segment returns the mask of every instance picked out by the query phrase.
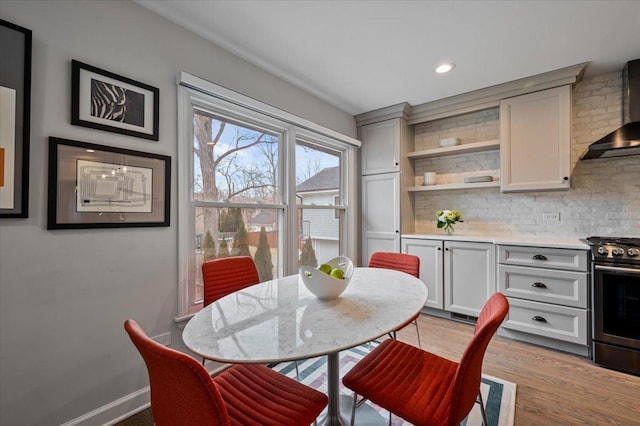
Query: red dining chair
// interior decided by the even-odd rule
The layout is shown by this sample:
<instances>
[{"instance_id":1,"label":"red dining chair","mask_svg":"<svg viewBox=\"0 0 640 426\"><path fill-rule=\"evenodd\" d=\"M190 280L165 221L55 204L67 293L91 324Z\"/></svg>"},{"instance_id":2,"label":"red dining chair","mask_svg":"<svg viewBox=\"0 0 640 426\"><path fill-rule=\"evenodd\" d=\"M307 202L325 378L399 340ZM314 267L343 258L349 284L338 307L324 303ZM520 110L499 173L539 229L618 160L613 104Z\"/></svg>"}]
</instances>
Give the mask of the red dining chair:
<instances>
[{"instance_id":1,"label":"red dining chair","mask_svg":"<svg viewBox=\"0 0 640 426\"><path fill-rule=\"evenodd\" d=\"M371 255L368 267L376 268L391 269L407 273L419 279L420 260L417 256L409 254L390 252L375 252ZM421 347L420 336L417 322L420 312L404 324L396 329L390 334L392 338L396 339L396 332L407 326L408 324L412 323L415 325L419 347Z\"/></svg>"},{"instance_id":2,"label":"red dining chair","mask_svg":"<svg viewBox=\"0 0 640 426\"><path fill-rule=\"evenodd\" d=\"M258 272L255 263L251 257L247 256L235 256L206 261L202 265L202 272L204 288L204 297L203 306L207 306L221 298L234 292L259 283L260 281ZM299 377L298 361L295 361L296 378ZM203 357L202 363L204 366L205 360Z\"/></svg>"},{"instance_id":3,"label":"red dining chair","mask_svg":"<svg viewBox=\"0 0 640 426\"><path fill-rule=\"evenodd\" d=\"M234 256L206 261L202 265L202 272L204 287L204 307L227 295L260 282L259 276L254 262L252 258L248 256Z\"/></svg>"},{"instance_id":4,"label":"red dining chair","mask_svg":"<svg viewBox=\"0 0 640 426\"><path fill-rule=\"evenodd\" d=\"M270 369L262 365L233 365L213 379L201 364L189 355L161 345L148 337L136 321L128 319L123 326L143 358L149 374L152 415L157 426L229 425L246 426L287 426L310 425L329 402L326 395Z\"/></svg>"},{"instance_id":5,"label":"red dining chair","mask_svg":"<svg viewBox=\"0 0 640 426\"><path fill-rule=\"evenodd\" d=\"M235 256L204 261L202 265L203 289L204 294L203 307L205 307L221 298L234 292L259 283L259 275L253 259L248 256ZM202 364L204 365L206 360L203 357Z\"/></svg>"},{"instance_id":6,"label":"red dining chair","mask_svg":"<svg viewBox=\"0 0 640 426\"><path fill-rule=\"evenodd\" d=\"M386 340L369 353L344 376L343 384L354 392L354 403L352 409L351 423L353 426L357 407L366 399L417 426L450 426L457 425L466 418L476 402L480 402L484 425L487 424L484 404L480 391L482 364L486 349L496 331L508 313L509 307L507 299L500 293L495 293L485 304L478 318L472 339L465 350L460 362L455 362L396 340ZM364 398L356 403L358 394Z\"/></svg>"}]
</instances>

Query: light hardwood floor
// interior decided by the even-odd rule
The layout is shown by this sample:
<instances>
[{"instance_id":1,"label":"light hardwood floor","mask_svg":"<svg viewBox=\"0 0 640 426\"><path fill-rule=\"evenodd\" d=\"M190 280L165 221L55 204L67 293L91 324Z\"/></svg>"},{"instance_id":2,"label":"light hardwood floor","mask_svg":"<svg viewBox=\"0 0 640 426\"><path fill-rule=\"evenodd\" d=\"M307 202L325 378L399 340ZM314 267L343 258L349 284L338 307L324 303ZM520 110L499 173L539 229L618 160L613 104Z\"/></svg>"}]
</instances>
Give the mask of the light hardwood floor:
<instances>
[{"instance_id":1,"label":"light hardwood floor","mask_svg":"<svg viewBox=\"0 0 640 426\"><path fill-rule=\"evenodd\" d=\"M517 387L516 396L515 425L520 426L579 425L603 425L640 426L640 378L595 366L589 359L550 350L495 335L487 350L483 366L484 373L516 383ZM425 315L421 315L418 321L423 349L433 352L453 360L459 360L473 332L473 325ZM145 426L154 424L148 409L119 424L119 426ZM409 325L398 333L398 339L417 345L415 326Z\"/></svg>"}]
</instances>

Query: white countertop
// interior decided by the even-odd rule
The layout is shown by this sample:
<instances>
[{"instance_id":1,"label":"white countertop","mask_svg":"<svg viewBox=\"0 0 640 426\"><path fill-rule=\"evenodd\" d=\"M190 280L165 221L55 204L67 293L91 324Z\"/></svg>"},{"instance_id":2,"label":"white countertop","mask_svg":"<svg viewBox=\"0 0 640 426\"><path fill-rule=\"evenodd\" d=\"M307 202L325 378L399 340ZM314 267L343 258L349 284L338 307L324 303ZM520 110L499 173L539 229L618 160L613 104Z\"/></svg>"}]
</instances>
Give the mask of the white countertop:
<instances>
[{"instance_id":1,"label":"white countertop","mask_svg":"<svg viewBox=\"0 0 640 426\"><path fill-rule=\"evenodd\" d=\"M585 250L589 250L589 245L577 238L559 238L534 236L494 235L490 236L476 235L465 235L457 233L452 235L440 234L403 234L401 238L427 239L432 240L466 241L471 242L484 242L499 245L514 245L538 247L561 248Z\"/></svg>"}]
</instances>

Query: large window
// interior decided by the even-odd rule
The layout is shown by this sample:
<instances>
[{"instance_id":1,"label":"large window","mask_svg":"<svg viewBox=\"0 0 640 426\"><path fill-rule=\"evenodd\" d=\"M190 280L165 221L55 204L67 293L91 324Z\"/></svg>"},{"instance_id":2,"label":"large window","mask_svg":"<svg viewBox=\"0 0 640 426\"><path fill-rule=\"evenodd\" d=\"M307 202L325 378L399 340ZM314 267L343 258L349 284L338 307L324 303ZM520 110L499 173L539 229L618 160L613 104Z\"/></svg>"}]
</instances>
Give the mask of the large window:
<instances>
[{"instance_id":1,"label":"large window","mask_svg":"<svg viewBox=\"0 0 640 426\"><path fill-rule=\"evenodd\" d=\"M315 265L338 255L355 256L355 219L353 209L355 194L355 141L345 136L343 141L333 132L215 85L196 79L203 86L194 88L193 82L179 86L179 208L180 318L201 309L203 290L201 264L207 260L230 256L247 255L253 258L262 281L298 272L299 264Z\"/></svg>"}]
</instances>

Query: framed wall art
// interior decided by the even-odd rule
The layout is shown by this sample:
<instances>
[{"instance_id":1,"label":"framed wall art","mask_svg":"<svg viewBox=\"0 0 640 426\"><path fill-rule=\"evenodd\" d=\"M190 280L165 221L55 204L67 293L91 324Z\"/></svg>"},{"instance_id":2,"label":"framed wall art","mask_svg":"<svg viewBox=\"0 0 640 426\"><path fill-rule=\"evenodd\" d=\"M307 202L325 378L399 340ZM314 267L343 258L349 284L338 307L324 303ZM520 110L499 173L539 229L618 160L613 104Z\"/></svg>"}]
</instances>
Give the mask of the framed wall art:
<instances>
[{"instance_id":1,"label":"framed wall art","mask_svg":"<svg viewBox=\"0 0 640 426\"><path fill-rule=\"evenodd\" d=\"M72 65L72 107L71 124L153 140L159 140L159 89L137 81L73 60Z\"/></svg>"},{"instance_id":2,"label":"framed wall art","mask_svg":"<svg viewBox=\"0 0 640 426\"><path fill-rule=\"evenodd\" d=\"M0 218L28 218L29 178L30 101L31 85L31 69L32 31L0 19L0 89Z\"/></svg>"},{"instance_id":3,"label":"framed wall art","mask_svg":"<svg viewBox=\"0 0 640 426\"><path fill-rule=\"evenodd\" d=\"M126 227L151 227L170 226L170 180L171 158L167 156L99 145L83 142L49 137L48 214L47 229L109 228Z\"/></svg>"}]
</instances>

